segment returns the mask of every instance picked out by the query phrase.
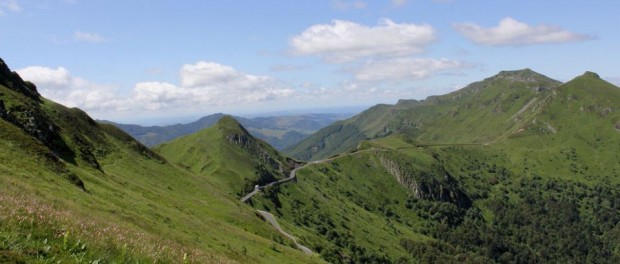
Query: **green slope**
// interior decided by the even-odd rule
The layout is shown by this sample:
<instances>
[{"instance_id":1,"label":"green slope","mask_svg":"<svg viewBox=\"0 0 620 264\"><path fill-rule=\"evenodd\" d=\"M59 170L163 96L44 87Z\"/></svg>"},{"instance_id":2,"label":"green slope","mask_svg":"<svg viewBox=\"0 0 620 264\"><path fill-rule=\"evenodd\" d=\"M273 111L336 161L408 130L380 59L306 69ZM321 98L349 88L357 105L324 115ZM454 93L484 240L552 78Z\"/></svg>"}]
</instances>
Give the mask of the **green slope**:
<instances>
[{"instance_id":1,"label":"green slope","mask_svg":"<svg viewBox=\"0 0 620 264\"><path fill-rule=\"evenodd\" d=\"M620 230L620 178L613 172L619 169L618 161L606 162L600 167L592 165L588 156L598 150L581 148L575 158L572 153L551 151L533 146L527 151L514 150L515 142L486 146L432 146L420 147L408 144L403 140L393 136L363 144L369 148L350 154L342 155L332 161L309 166L299 172L297 182L276 187L255 198L255 204L277 215L288 230L332 263L458 263L615 263L620 260L618 235ZM613 145L610 152L620 152L620 145ZM579 170L570 171L571 163Z\"/></svg>"},{"instance_id":2,"label":"green slope","mask_svg":"<svg viewBox=\"0 0 620 264\"><path fill-rule=\"evenodd\" d=\"M192 173L171 164L120 130L110 125L96 123L82 111L64 107L39 96L34 85L23 81L0 60L0 160L0 262L17 263L93 263L187 263L279 263L322 262L285 244L279 245L277 241L286 241L268 224L260 220L249 206L239 203L237 197L228 195L206 177Z\"/></svg>"},{"instance_id":3,"label":"green slope","mask_svg":"<svg viewBox=\"0 0 620 264\"><path fill-rule=\"evenodd\" d=\"M324 128L293 147L287 148L285 152L296 158L307 160L315 160L353 149L363 140L381 137L394 133L405 134L414 140L430 143L489 143L518 127L533 114L560 83L545 76L526 69L517 71L505 71L479 82L473 83L458 91L446 95L430 97L423 101L401 100L397 105L377 105L352 118Z\"/></svg>"},{"instance_id":4,"label":"green slope","mask_svg":"<svg viewBox=\"0 0 620 264\"><path fill-rule=\"evenodd\" d=\"M357 143L354 150L307 167L298 172L298 182L270 189L255 198L255 205L277 214L288 230L332 263L366 262L397 263L613 263L620 261L620 162L620 132L616 129L620 116L620 88L601 80L596 74L587 73L561 85L528 71L506 72L449 95L428 99L424 102L402 101L395 106L379 106L341 124L362 131L371 131L378 124L391 130L390 135L377 134L357 138L376 138ZM323 138L337 138L345 133L340 130ZM469 118L458 118L465 111ZM553 85L543 89L541 84ZM374 120L371 115L385 120Z\"/></svg>"},{"instance_id":5,"label":"green slope","mask_svg":"<svg viewBox=\"0 0 620 264\"><path fill-rule=\"evenodd\" d=\"M197 133L182 137L155 147L154 150L171 161L197 174L207 177L225 192L240 197L253 190L255 185L263 185L276 180L286 178L296 162L279 154L276 150L263 141L254 137L232 117L224 116L213 127L205 129Z\"/></svg>"}]
</instances>

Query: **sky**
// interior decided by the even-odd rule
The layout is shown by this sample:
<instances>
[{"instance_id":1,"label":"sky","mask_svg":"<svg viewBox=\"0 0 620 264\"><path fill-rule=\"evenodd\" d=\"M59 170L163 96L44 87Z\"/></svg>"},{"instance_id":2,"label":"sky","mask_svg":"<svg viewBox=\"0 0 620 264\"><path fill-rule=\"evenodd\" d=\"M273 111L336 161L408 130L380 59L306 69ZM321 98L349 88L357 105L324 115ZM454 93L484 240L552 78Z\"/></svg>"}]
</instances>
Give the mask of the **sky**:
<instances>
[{"instance_id":1,"label":"sky","mask_svg":"<svg viewBox=\"0 0 620 264\"><path fill-rule=\"evenodd\" d=\"M399 99L420 99L453 91L502 71L529 68L562 82L592 70L611 83L620 84L620 17L620 1L610 0L534 0L507 1L471 0L260 0L215 1L205 0L155 1L151 0L0 0L0 57L24 78L35 83L42 95L70 107L79 107L95 118L127 123L148 124L175 123L218 112L256 116L262 113L370 106L379 103L395 104Z\"/></svg>"}]
</instances>

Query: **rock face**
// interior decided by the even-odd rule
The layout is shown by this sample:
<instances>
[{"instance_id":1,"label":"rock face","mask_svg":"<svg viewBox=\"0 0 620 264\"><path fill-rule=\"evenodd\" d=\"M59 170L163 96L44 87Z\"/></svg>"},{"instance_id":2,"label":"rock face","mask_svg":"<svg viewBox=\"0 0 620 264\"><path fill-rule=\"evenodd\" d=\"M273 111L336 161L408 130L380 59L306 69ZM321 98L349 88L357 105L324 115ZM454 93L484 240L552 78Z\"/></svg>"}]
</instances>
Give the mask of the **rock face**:
<instances>
[{"instance_id":1,"label":"rock face","mask_svg":"<svg viewBox=\"0 0 620 264\"><path fill-rule=\"evenodd\" d=\"M262 185L280 179L286 178L288 174L296 164L294 160L285 157L281 155L274 149L266 143L261 140L254 137L236 120L230 116L225 116L220 119L216 125L223 135L225 139L233 145L242 149L252 157L251 160L256 163L256 173L258 177L257 181L251 183L251 187L257 184Z\"/></svg>"},{"instance_id":2,"label":"rock face","mask_svg":"<svg viewBox=\"0 0 620 264\"><path fill-rule=\"evenodd\" d=\"M46 153L47 160L52 162L57 173L65 177L73 184L83 190L86 190L84 184L80 178L66 169L63 161L76 164L76 154L72 148L68 146L65 140L62 136L60 126L49 116L61 113L48 112L44 106L45 104L37 90L35 85L22 79L17 73L11 71L1 58L0 60L0 118L25 132L35 138L49 149L49 153ZM88 149L80 149L79 152L80 157L96 169L100 169L99 164ZM74 135L75 139L80 136Z\"/></svg>"},{"instance_id":3,"label":"rock face","mask_svg":"<svg viewBox=\"0 0 620 264\"><path fill-rule=\"evenodd\" d=\"M37 139L52 150L53 154L69 162L74 162L75 153L69 148L60 135L58 126L54 124L46 113L41 109L42 101L35 85L29 82L25 82L17 73L11 71L4 62L0 58L0 85L1 85L17 93L12 95L7 90L6 95L0 92L0 118L16 126Z\"/></svg>"},{"instance_id":4,"label":"rock face","mask_svg":"<svg viewBox=\"0 0 620 264\"><path fill-rule=\"evenodd\" d=\"M452 203L462 208L468 208L472 206L472 201L463 191L458 188L456 180L448 173L443 169L441 175L433 175L427 172L411 172L400 166L397 162L381 156L380 161L382 166L403 186L409 189L415 198L434 201L440 201ZM438 180L437 176L441 177Z\"/></svg>"},{"instance_id":5,"label":"rock face","mask_svg":"<svg viewBox=\"0 0 620 264\"><path fill-rule=\"evenodd\" d=\"M256 139L251 136L246 130L245 133L230 133L225 134L226 139L233 144L241 147L245 149L259 161L268 165L274 168L279 171L283 171L282 167L279 162L274 159L266 149L262 148L262 146L258 143Z\"/></svg>"},{"instance_id":6,"label":"rock face","mask_svg":"<svg viewBox=\"0 0 620 264\"><path fill-rule=\"evenodd\" d=\"M0 57L0 84L10 89L23 94L33 99L40 100L40 95L37 90L35 85L33 83L24 81L16 72L12 72L3 60Z\"/></svg>"}]
</instances>

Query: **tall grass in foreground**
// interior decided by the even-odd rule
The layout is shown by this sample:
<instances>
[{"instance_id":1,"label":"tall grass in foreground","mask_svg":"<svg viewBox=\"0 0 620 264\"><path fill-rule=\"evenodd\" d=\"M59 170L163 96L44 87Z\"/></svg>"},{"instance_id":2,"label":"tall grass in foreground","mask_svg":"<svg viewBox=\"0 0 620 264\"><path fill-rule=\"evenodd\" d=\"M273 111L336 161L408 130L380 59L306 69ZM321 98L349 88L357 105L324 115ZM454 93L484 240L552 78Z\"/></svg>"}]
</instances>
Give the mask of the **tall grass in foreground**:
<instances>
[{"instance_id":1,"label":"tall grass in foreground","mask_svg":"<svg viewBox=\"0 0 620 264\"><path fill-rule=\"evenodd\" d=\"M233 263L232 261L208 254L200 250L186 247L178 243L150 234L136 231L129 228L106 222L101 219L96 219L59 208L55 205L22 195L11 195L0 191L0 263L55 263L59 262L80 263Z\"/></svg>"}]
</instances>

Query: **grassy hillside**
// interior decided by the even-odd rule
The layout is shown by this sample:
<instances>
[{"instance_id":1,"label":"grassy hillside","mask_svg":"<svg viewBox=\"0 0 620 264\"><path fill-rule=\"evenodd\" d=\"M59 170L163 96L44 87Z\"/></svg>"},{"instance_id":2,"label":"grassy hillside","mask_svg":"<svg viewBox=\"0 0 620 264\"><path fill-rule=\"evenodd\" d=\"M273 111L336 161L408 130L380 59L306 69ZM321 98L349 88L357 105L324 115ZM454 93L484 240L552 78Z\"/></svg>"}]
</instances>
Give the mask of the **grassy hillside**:
<instances>
[{"instance_id":1,"label":"grassy hillside","mask_svg":"<svg viewBox=\"0 0 620 264\"><path fill-rule=\"evenodd\" d=\"M232 117L226 115L212 127L190 135L182 137L155 147L154 150L170 161L188 169L198 175L202 175L206 177L223 191L235 196L240 197L254 189L254 185L263 185L276 180L286 178L296 162L279 154L276 150L263 141L254 137Z\"/></svg>"},{"instance_id":2,"label":"grassy hillside","mask_svg":"<svg viewBox=\"0 0 620 264\"><path fill-rule=\"evenodd\" d=\"M540 106L560 83L545 76L527 69L518 71L505 71L479 82L473 83L458 91L446 95L430 97L423 101L401 100L397 105L377 105L350 119L336 123L323 129L296 145L284 151L292 156L304 160L315 160L353 149L363 140L378 138L395 133L408 135L411 139L427 143L489 143L516 129L537 112Z\"/></svg>"},{"instance_id":3,"label":"grassy hillside","mask_svg":"<svg viewBox=\"0 0 620 264\"><path fill-rule=\"evenodd\" d=\"M23 81L0 60L0 183L0 262L17 263L49 263L54 262L103 263L273 263L322 262L316 258L305 254L280 241L286 241L268 224L260 220L249 206L239 203L237 197L228 195L206 177L192 173L171 164L114 126L96 123L80 110L64 107L39 96L34 85Z\"/></svg>"},{"instance_id":4,"label":"grassy hillside","mask_svg":"<svg viewBox=\"0 0 620 264\"><path fill-rule=\"evenodd\" d=\"M113 125L97 123L81 110L68 108L42 98L33 84L23 81L0 62L0 262L25 263L77 262L146 263L397 263L620 263L620 89L589 72L563 84L529 70L504 72L455 92L421 101L401 100L395 105L378 105L350 119L328 126L291 150L303 159L333 158L310 163L297 171L297 180L261 189L249 205L239 202L239 197L260 185L284 178L300 163L283 155L263 141L256 138L232 117L225 116L211 127L149 149ZM318 255L305 255L256 215L255 208L271 212L283 228Z\"/></svg>"},{"instance_id":5,"label":"grassy hillside","mask_svg":"<svg viewBox=\"0 0 620 264\"><path fill-rule=\"evenodd\" d=\"M312 165L298 172L297 184L282 185L267 191L256 199L255 205L270 211L286 222L286 228L329 261L333 263L452 263L456 262L471 263L614 263L620 260L618 233L620 226L620 185L614 172L620 168L618 162L610 162L603 166L593 167L588 156L598 150L582 148L575 158L571 153L550 151L532 146L529 151L513 151L513 143L493 145L418 146L409 144L400 138L391 137L363 144L369 148L350 154L342 155L330 162ZM609 151L620 152L620 145L616 145ZM572 171L570 166L575 166L578 170ZM591 166L583 172L584 166Z\"/></svg>"},{"instance_id":6,"label":"grassy hillside","mask_svg":"<svg viewBox=\"0 0 620 264\"><path fill-rule=\"evenodd\" d=\"M384 123L388 128L392 120L398 120L401 128L415 120L425 125L423 129L395 129L389 135L358 143L356 150L335 156L333 160L313 164L298 172L297 183L272 188L256 198L256 205L270 211L288 223L287 229L332 263L366 262L395 263L613 263L620 261L619 235L620 227L620 132L616 128L620 115L620 88L601 80L596 74L588 73L564 84L545 89L514 85L505 78L513 73L504 73L451 95L427 99L434 102L401 101L407 114ZM352 123L370 115L400 114L386 106L379 106L341 124ZM460 120L449 113L467 106L461 98L476 102L468 111L471 119ZM449 126L455 129L442 131L442 123L428 122L424 120L450 120ZM527 72L516 72L519 80L524 80ZM471 125L477 122L484 124L485 131ZM493 111L499 106L506 107L501 111Z\"/></svg>"}]
</instances>

